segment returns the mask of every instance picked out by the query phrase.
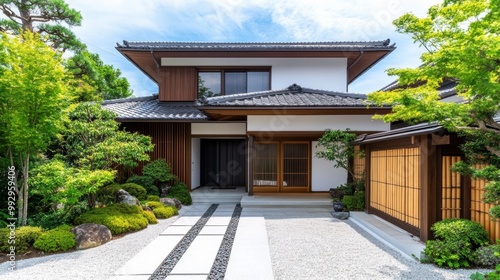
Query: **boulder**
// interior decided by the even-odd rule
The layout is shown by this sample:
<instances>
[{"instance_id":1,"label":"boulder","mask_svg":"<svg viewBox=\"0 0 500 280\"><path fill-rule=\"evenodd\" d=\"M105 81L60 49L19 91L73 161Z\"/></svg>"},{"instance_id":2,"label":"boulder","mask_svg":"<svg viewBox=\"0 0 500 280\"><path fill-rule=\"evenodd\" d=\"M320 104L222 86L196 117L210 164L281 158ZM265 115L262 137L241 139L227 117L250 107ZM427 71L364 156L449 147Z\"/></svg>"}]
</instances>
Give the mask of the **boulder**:
<instances>
[{"instance_id":1,"label":"boulder","mask_svg":"<svg viewBox=\"0 0 500 280\"><path fill-rule=\"evenodd\" d=\"M182 204L181 203L178 199L174 198L172 198L162 197L164 198L160 198L160 202L164 203L167 206L172 206L177 208L178 210L182 208Z\"/></svg>"},{"instance_id":2,"label":"boulder","mask_svg":"<svg viewBox=\"0 0 500 280\"><path fill-rule=\"evenodd\" d=\"M350 214L349 212L331 212L332 217L340 220L345 220L349 218Z\"/></svg>"},{"instance_id":3,"label":"boulder","mask_svg":"<svg viewBox=\"0 0 500 280\"><path fill-rule=\"evenodd\" d=\"M152 213L153 209L151 207L147 206L142 206L142 209L145 211L151 211Z\"/></svg>"},{"instance_id":4,"label":"boulder","mask_svg":"<svg viewBox=\"0 0 500 280\"><path fill-rule=\"evenodd\" d=\"M167 195L171 187L168 183L160 183L160 185L159 185L161 193L160 196L164 196Z\"/></svg>"},{"instance_id":5,"label":"boulder","mask_svg":"<svg viewBox=\"0 0 500 280\"><path fill-rule=\"evenodd\" d=\"M135 205L139 206L141 205L139 200L133 196L131 195L126 191L122 189L121 189L116 192L115 202L129 205Z\"/></svg>"},{"instance_id":6,"label":"boulder","mask_svg":"<svg viewBox=\"0 0 500 280\"><path fill-rule=\"evenodd\" d=\"M98 224L90 223L85 223L72 228L71 231L76 237L76 249L85 249L99 246L106 243L112 239L112 235L110 230L106 226Z\"/></svg>"}]
</instances>

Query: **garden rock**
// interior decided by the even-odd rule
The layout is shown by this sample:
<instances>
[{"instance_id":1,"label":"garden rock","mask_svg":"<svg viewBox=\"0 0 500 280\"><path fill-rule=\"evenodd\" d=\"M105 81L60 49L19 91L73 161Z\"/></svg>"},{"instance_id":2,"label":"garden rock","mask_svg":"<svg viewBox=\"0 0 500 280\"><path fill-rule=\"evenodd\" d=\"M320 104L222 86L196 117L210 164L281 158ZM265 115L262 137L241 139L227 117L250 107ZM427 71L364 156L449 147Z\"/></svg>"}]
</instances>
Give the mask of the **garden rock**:
<instances>
[{"instance_id":1,"label":"garden rock","mask_svg":"<svg viewBox=\"0 0 500 280\"><path fill-rule=\"evenodd\" d=\"M350 214L349 212L331 212L331 215L335 218L341 220L345 220L349 218Z\"/></svg>"},{"instance_id":2,"label":"garden rock","mask_svg":"<svg viewBox=\"0 0 500 280\"><path fill-rule=\"evenodd\" d=\"M163 197L165 198L160 198L160 202L161 202L167 206L171 206L176 207L179 211L182 207L182 205L181 203L178 199L174 198L169 198Z\"/></svg>"},{"instance_id":3,"label":"garden rock","mask_svg":"<svg viewBox=\"0 0 500 280\"><path fill-rule=\"evenodd\" d=\"M75 234L76 248L79 249L85 249L99 246L106 243L112 239L112 235L110 230L106 226L98 224L90 223L85 223L78 226L73 227L71 230L72 233Z\"/></svg>"},{"instance_id":4,"label":"garden rock","mask_svg":"<svg viewBox=\"0 0 500 280\"><path fill-rule=\"evenodd\" d=\"M161 196L163 196L167 195L171 187L169 184L165 183L160 183Z\"/></svg>"},{"instance_id":5,"label":"garden rock","mask_svg":"<svg viewBox=\"0 0 500 280\"><path fill-rule=\"evenodd\" d=\"M145 211L151 211L151 213L153 209L151 207L147 206L142 206L142 209Z\"/></svg>"},{"instance_id":6,"label":"garden rock","mask_svg":"<svg viewBox=\"0 0 500 280\"><path fill-rule=\"evenodd\" d=\"M139 200L133 196L131 195L126 191L122 189L121 189L116 192L115 202L129 205L136 205L140 206L141 205Z\"/></svg>"}]
</instances>

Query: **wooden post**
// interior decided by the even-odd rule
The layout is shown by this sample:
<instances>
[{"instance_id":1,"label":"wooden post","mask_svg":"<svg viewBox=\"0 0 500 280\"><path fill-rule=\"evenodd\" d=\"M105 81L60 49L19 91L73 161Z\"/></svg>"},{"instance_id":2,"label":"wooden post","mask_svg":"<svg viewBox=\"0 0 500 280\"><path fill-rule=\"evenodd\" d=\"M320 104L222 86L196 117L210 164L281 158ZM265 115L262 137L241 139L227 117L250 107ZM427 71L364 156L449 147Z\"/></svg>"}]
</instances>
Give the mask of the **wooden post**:
<instances>
[{"instance_id":1,"label":"wooden post","mask_svg":"<svg viewBox=\"0 0 500 280\"><path fill-rule=\"evenodd\" d=\"M370 213L370 178L371 168L370 163L371 157L370 152L369 145L365 145L361 147L360 146L360 150L364 148L365 158L365 211L366 213Z\"/></svg>"},{"instance_id":2,"label":"wooden post","mask_svg":"<svg viewBox=\"0 0 500 280\"><path fill-rule=\"evenodd\" d=\"M437 214L436 184L437 176L436 177L437 169L437 164L436 151L435 147L431 145L432 143L429 135L424 135L420 137L419 145L420 149L420 181L421 185L420 202L420 240L425 241L432 238L432 235L430 229L432 225L436 222Z\"/></svg>"},{"instance_id":3,"label":"wooden post","mask_svg":"<svg viewBox=\"0 0 500 280\"><path fill-rule=\"evenodd\" d=\"M248 165L247 172L248 172L247 177L247 186L248 194L249 196L253 196L253 167L254 147L254 137L252 136L248 136L247 158L247 167Z\"/></svg>"}]
</instances>

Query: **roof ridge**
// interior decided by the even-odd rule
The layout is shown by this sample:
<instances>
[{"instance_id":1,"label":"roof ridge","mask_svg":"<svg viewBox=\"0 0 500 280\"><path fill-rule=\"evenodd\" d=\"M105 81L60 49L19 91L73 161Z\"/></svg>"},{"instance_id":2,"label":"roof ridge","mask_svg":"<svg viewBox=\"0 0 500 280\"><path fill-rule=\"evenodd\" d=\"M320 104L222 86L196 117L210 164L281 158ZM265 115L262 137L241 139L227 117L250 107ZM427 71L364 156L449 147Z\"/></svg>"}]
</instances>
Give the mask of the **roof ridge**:
<instances>
[{"instance_id":1,"label":"roof ridge","mask_svg":"<svg viewBox=\"0 0 500 280\"><path fill-rule=\"evenodd\" d=\"M156 94L154 94L149 96L131 97L117 99L105 100L102 103L102 105L130 102L145 101L151 100L158 99L158 95Z\"/></svg>"}]
</instances>

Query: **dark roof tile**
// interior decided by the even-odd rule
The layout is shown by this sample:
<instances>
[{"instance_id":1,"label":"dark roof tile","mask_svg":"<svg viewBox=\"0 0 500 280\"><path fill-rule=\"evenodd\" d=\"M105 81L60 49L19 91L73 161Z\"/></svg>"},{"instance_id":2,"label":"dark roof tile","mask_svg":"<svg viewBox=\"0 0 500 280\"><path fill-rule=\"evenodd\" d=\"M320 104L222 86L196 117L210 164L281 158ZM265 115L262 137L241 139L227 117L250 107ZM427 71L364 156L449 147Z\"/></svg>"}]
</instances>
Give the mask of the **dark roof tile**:
<instances>
[{"instance_id":1,"label":"dark roof tile","mask_svg":"<svg viewBox=\"0 0 500 280\"><path fill-rule=\"evenodd\" d=\"M208 118L205 115L195 108L194 102L159 102L157 94L153 96L112 100L105 101L102 105L105 109L109 110L118 114L118 120L122 121L127 120L203 120Z\"/></svg>"}]
</instances>

